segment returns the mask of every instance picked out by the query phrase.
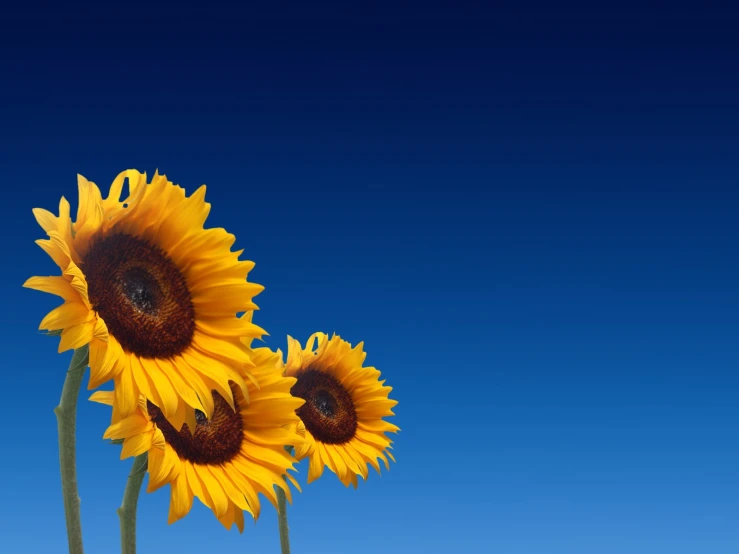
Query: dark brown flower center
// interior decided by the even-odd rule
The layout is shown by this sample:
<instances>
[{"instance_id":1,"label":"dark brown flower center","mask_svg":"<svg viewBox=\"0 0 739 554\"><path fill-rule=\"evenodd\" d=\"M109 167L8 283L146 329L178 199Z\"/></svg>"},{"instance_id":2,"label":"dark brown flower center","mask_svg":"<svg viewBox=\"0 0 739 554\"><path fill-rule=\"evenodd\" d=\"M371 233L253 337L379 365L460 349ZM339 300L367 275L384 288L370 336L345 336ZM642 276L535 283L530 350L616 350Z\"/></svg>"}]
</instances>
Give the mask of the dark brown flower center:
<instances>
[{"instance_id":1,"label":"dark brown flower center","mask_svg":"<svg viewBox=\"0 0 739 554\"><path fill-rule=\"evenodd\" d=\"M181 457L193 463L211 465L225 463L235 457L240 451L243 439L243 422L238 407L235 413L223 397L213 391L214 411L209 421L202 412L196 410L196 426L193 434L186 423L179 433L164 416L160 409L150 402L147 403L148 413L152 420L162 432L166 441L177 453ZM234 391L235 402L237 397Z\"/></svg>"},{"instance_id":2,"label":"dark brown flower center","mask_svg":"<svg viewBox=\"0 0 739 554\"><path fill-rule=\"evenodd\" d=\"M307 429L318 440L327 444L342 444L354 438L357 427L357 418L353 402L349 393L336 378L326 373L313 369L299 371L295 376L297 380L291 391L292 395L304 399L306 403L296 411Z\"/></svg>"},{"instance_id":3,"label":"dark brown flower center","mask_svg":"<svg viewBox=\"0 0 739 554\"><path fill-rule=\"evenodd\" d=\"M165 358L177 355L190 345L195 329L195 312L185 278L170 258L159 248L140 238L122 234L115 234L96 240L82 262L81 267L87 279L89 299L94 309L99 312L111 333L126 351L148 358Z\"/></svg>"}]
</instances>

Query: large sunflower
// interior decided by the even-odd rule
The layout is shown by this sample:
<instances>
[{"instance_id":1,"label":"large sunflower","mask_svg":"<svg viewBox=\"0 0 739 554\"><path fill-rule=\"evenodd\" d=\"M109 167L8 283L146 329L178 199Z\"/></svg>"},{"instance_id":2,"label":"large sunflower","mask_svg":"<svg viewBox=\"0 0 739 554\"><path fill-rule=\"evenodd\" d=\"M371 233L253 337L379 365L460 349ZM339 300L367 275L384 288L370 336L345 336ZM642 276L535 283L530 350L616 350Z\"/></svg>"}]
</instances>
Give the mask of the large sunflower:
<instances>
[{"instance_id":1,"label":"large sunflower","mask_svg":"<svg viewBox=\"0 0 739 554\"><path fill-rule=\"evenodd\" d=\"M393 455L389 451L392 441L386 436L386 432L396 432L400 429L382 418L393 415L392 409L398 402L387 398L392 389L379 380L380 372L372 367L362 367L366 354L361 343L354 348L335 334L330 340L325 333L315 333L308 340L304 350L296 339L288 336L288 356L285 374L298 379L291 394L305 400L305 404L297 411L307 431L308 443L296 448L296 456L300 459L306 457L310 460L308 483L320 477L325 466L334 472L345 486L353 484L356 489L359 474L366 480L368 473L368 462L379 472L378 457L389 470L387 456L394 461Z\"/></svg>"},{"instance_id":2,"label":"large sunflower","mask_svg":"<svg viewBox=\"0 0 739 554\"><path fill-rule=\"evenodd\" d=\"M112 424L105 432L104 438L123 440L121 458L148 453L149 493L170 483L169 524L190 512L194 496L210 508L228 530L235 522L241 532L244 524L243 511L248 511L257 520L260 510L258 493L262 493L277 507L274 485L283 489L289 499L291 493L284 476L298 486L288 473L296 460L285 450L284 445L296 445L299 449L304 440L295 432L298 419L296 411L304 402L289 393L296 379L283 376L282 353L259 348L252 351L252 359L256 366L250 370L258 385L248 379L249 402L237 386L233 386L234 411L218 392L213 391L214 409L209 419L200 411L195 413L196 422L193 433L187 423L178 431L164 418L160 409L140 396L137 411L123 418L114 404L114 392L98 391L92 395L91 400L114 406Z\"/></svg>"},{"instance_id":3,"label":"large sunflower","mask_svg":"<svg viewBox=\"0 0 739 554\"><path fill-rule=\"evenodd\" d=\"M248 348L240 339L260 336L265 332L246 319L236 317L239 312L257 309L252 300L264 287L246 281L254 262L238 260L242 251L231 252L235 237L222 229L203 229L211 205L204 201L205 185L186 198L185 190L156 173L149 184L145 175L131 169L116 176L105 199L95 184L78 176L79 200L76 222L71 220L69 202L61 199L58 217L43 209L34 209L34 216L50 238L36 241L62 270L61 276L31 277L24 286L61 296L65 302L42 319L40 329L61 331L60 352L89 344L90 390L114 378L116 406L124 417L135 412L140 393L157 407L179 430L187 414L196 409L210 417L214 409L213 389L230 405L234 405L230 381L234 381L244 394L248 393L242 368L251 364ZM120 198L127 178L129 193L125 201Z\"/></svg>"}]
</instances>

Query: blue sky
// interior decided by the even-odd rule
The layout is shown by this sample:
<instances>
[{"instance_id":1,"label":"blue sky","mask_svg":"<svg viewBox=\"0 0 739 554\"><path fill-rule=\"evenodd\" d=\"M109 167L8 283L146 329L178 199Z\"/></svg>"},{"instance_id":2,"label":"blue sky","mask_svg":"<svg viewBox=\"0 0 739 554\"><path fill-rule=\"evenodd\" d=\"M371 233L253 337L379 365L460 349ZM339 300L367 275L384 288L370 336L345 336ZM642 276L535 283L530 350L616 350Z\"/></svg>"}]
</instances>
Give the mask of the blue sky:
<instances>
[{"instance_id":1,"label":"blue sky","mask_svg":"<svg viewBox=\"0 0 739 554\"><path fill-rule=\"evenodd\" d=\"M256 266L252 278L265 286L255 321L270 333L266 345L285 349L287 333L303 341L314 331L336 332L352 342L365 341L369 364L381 369L397 400L396 466L349 491L328 474L297 496L289 515L294 552L492 552L509 554L726 553L739 551L738 364L739 360L738 75L737 11L566 7L487 10L425 2L424 8L264 7L243 13L201 8L150 8L146 15L108 8L10 11L0 41L2 141L0 151L6 206L3 275L6 426L0 469L6 477L0 521L3 551L46 554L66 549L54 414L70 354L56 355L57 340L35 332L42 317L57 304L54 297L19 288L27 276L53 274L56 269L33 241L42 236L30 208L55 209L62 194L75 204L77 172L105 188L121 169L159 170L190 191L206 182L212 207L209 225L226 227ZM87 552L115 552L118 547L118 507L130 464L101 439L108 417L107 408L81 400L78 435L80 495ZM199 504L183 521L167 527L167 489L139 500L139 552L280 551L272 507L242 534L226 530Z\"/></svg>"}]
</instances>

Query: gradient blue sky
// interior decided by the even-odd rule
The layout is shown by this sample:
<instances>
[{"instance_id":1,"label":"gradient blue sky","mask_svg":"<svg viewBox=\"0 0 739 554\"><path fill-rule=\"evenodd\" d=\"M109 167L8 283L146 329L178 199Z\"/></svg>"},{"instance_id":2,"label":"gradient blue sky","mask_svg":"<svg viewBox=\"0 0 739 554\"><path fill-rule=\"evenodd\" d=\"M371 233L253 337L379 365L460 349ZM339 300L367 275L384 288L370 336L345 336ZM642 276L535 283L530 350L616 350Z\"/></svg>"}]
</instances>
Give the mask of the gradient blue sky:
<instances>
[{"instance_id":1,"label":"gradient blue sky","mask_svg":"<svg viewBox=\"0 0 739 554\"><path fill-rule=\"evenodd\" d=\"M43 236L30 208L55 209L62 194L75 204L77 172L105 187L122 169L160 170L190 191L207 182L212 226L225 226L256 265L252 277L266 286L255 321L269 331L268 346L284 348L287 333L302 340L318 329L366 343L368 363L381 369L397 400L397 465L348 491L330 474L303 490L289 512L294 553L494 552L503 554L728 553L739 552L739 291L739 66L738 13L725 10L594 8L558 6L497 9L425 2L422 7L263 7L239 14L208 4L201 8L52 8L5 12L0 35L0 157L5 205L2 278L5 364L0 551L9 553L49 554L66 551L54 414L70 354L56 355L57 340L35 332L56 298L19 287L30 275L54 274L54 265L32 241ZM118 507L130 464L101 439L109 413L84 397L79 408L79 478L87 552L118 551ZM228 532L198 503L184 520L167 527L168 489L140 498L138 552L279 552L275 512L268 506L256 526Z\"/></svg>"}]
</instances>

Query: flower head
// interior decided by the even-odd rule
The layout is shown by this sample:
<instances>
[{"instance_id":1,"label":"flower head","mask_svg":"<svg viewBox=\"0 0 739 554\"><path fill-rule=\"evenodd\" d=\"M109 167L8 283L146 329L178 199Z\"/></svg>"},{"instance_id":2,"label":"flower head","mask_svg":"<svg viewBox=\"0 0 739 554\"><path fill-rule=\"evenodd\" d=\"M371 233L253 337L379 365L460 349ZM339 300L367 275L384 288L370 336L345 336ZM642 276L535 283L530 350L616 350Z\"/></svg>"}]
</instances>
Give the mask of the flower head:
<instances>
[{"instance_id":1,"label":"flower head","mask_svg":"<svg viewBox=\"0 0 739 554\"><path fill-rule=\"evenodd\" d=\"M61 331L59 352L90 344L90 389L113 379L115 383L115 402L123 417L136 411L140 394L158 408L179 430L189 410L199 410L210 418L215 407L213 389L232 407L234 399L230 382L247 395L246 379L242 370L251 365L249 349L242 339L261 336L264 331L236 313L257 309L252 299L264 288L246 280L254 262L238 260L241 251L231 252L235 237L222 229L203 228L210 209L203 185L188 198L183 189L156 173L149 184L146 175L132 169L117 175L105 200L97 186L79 175L79 205L75 222L71 220L69 203L62 197L58 216L39 208L33 212L49 239L36 241L61 269L61 275L29 278L23 286L59 295L65 302L42 319L40 329ZM121 197L125 180L130 191L124 201Z\"/></svg>"},{"instance_id":2,"label":"flower head","mask_svg":"<svg viewBox=\"0 0 739 554\"><path fill-rule=\"evenodd\" d=\"M214 408L209 418L199 411L195 412L194 422L185 423L179 431L164 417L160 409L140 395L135 413L123 417L114 405L111 426L105 432L104 438L122 440L121 458L148 453L149 493L170 484L169 524L179 520L190 511L194 496L210 508L227 530L235 523L241 532L244 525L243 511L249 512L256 521L260 512L259 492L276 505L275 485L284 490L289 499L291 494L285 476L297 486L289 471L296 460L283 448L286 444L301 446L304 440L296 432L298 418L295 412L304 402L289 395L296 379L283 376L282 353L259 347L251 353L255 366L250 370L255 380L247 379L249 403L238 387L233 386L234 410L219 393L213 392ZM110 405L114 404L114 392L98 391L92 395L91 400Z\"/></svg>"},{"instance_id":3,"label":"flower head","mask_svg":"<svg viewBox=\"0 0 739 554\"><path fill-rule=\"evenodd\" d=\"M305 404L297 410L310 442L295 450L298 458L308 457L310 461L308 483L320 477L325 467L333 471L344 484L357 486L357 476L368 477L368 462L379 472L378 457L389 470L388 458L395 460L389 451L392 441L386 436L386 432L396 432L400 429L382 418L393 415L392 408L398 403L387 396L392 389L379 380L380 372L372 367L362 367L366 354L361 343L354 348L335 334L330 340L325 333L316 333L308 339L305 349L293 337L288 337L288 355L285 374L298 379L291 394L305 400Z\"/></svg>"}]
</instances>

